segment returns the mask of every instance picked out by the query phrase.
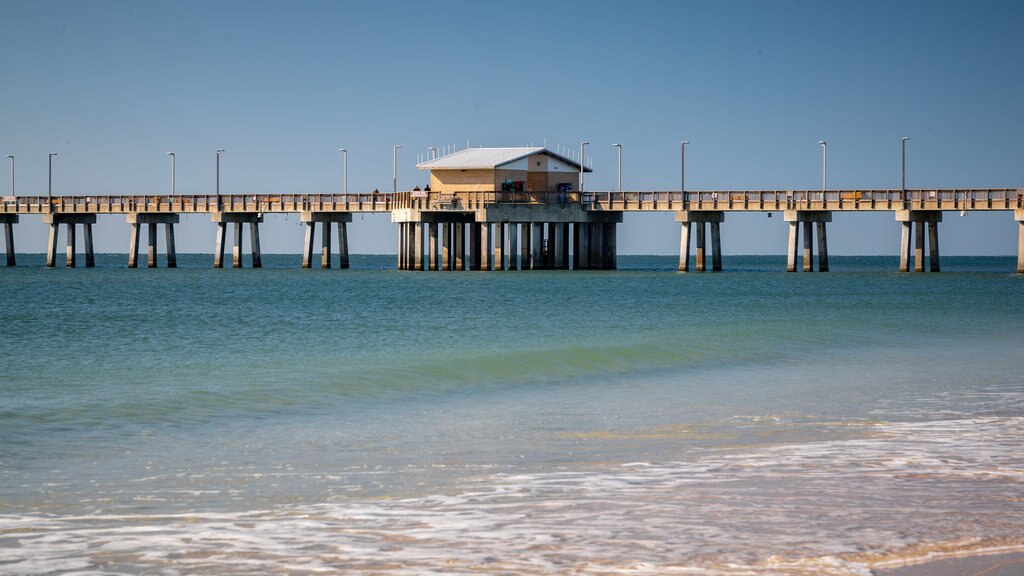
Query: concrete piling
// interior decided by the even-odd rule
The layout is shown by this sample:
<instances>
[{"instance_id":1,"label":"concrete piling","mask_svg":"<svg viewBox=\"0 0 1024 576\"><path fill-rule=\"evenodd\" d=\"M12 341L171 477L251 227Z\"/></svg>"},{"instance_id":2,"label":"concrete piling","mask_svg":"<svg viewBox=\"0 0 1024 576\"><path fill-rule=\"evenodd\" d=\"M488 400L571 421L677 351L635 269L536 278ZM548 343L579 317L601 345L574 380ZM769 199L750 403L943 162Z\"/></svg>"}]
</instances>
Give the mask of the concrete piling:
<instances>
[{"instance_id":1,"label":"concrete piling","mask_svg":"<svg viewBox=\"0 0 1024 576\"><path fill-rule=\"evenodd\" d=\"M813 222L809 221L804 221L803 226L803 272L812 272L814 268L813 267Z\"/></svg>"},{"instance_id":2,"label":"concrete piling","mask_svg":"<svg viewBox=\"0 0 1024 576\"><path fill-rule=\"evenodd\" d=\"M76 266L76 230L75 225L73 223L66 225L66 267L70 268Z\"/></svg>"},{"instance_id":3,"label":"concrete piling","mask_svg":"<svg viewBox=\"0 0 1024 576\"><path fill-rule=\"evenodd\" d=\"M690 235L694 236L695 252L694 271L703 273L706 269L707 228L705 224L710 225L712 267L712 271L717 272L722 270L721 238L720 225L724 220L724 211L703 211L683 210L675 212L675 220L681 223L680 236L680 250L679 271L688 272L690 268L689 261L689 255Z\"/></svg>"},{"instance_id":4,"label":"concrete piling","mask_svg":"<svg viewBox=\"0 0 1024 576\"><path fill-rule=\"evenodd\" d=\"M19 222L19 217L15 214L1 214L0 220L4 225L5 246L7 266L11 267L16 266L16 257L14 237L14 224Z\"/></svg>"},{"instance_id":5,"label":"concrete piling","mask_svg":"<svg viewBox=\"0 0 1024 576\"><path fill-rule=\"evenodd\" d=\"M682 272L689 272L689 258L690 236L690 222L681 222L681 229L680 240L679 261L678 270Z\"/></svg>"},{"instance_id":6,"label":"concrete piling","mask_svg":"<svg viewBox=\"0 0 1024 576\"><path fill-rule=\"evenodd\" d=\"M147 224L148 239L147 262L147 268L157 268L157 224L152 222Z\"/></svg>"},{"instance_id":7,"label":"concrete piling","mask_svg":"<svg viewBox=\"0 0 1024 576\"><path fill-rule=\"evenodd\" d=\"M811 210L806 211L786 210L784 214L784 219L789 225L789 238L787 250L787 272L796 272L801 223L803 230L803 259L802 268L803 272L810 272L814 270L814 250L815 224L817 224L818 256L818 270L822 272L828 271L827 233L826 229L827 223L831 222L832 215L830 211Z\"/></svg>"},{"instance_id":8,"label":"concrete piling","mask_svg":"<svg viewBox=\"0 0 1024 576\"><path fill-rule=\"evenodd\" d=\"M928 229L929 257L929 270L935 272L940 272L940 257L938 237L938 225L942 220L942 212L937 210L899 210L895 213L897 222L901 222L900 272L909 272L910 244L911 229L913 230L914 242L913 252L914 256L914 272L923 272L925 268L925 230L926 224Z\"/></svg>"},{"instance_id":9,"label":"concrete piling","mask_svg":"<svg viewBox=\"0 0 1024 576\"><path fill-rule=\"evenodd\" d=\"M224 249L228 224L234 224L233 233L232 268L239 268L243 266L242 260L243 224L250 224L250 249L253 267L261 267L261 248L259 244L258 224L263 222L263 213L251 212L213 212L210 219L217 225L214 260L214 268L223 268ZM302 268L307 268L311 266L314 236L315 230L311 222L306 222L305 237Z\"/></svg>"},{"instance_id":10,"label":"concrete piling","mask_svg":"<svg viewBox=\"0 0 1024 576\"><path fill-rule=\"evenodd\" d=\"M1018 243L1017 266L1017 273L1024 274L1024 209L1017 209L1015 212L1015 219L1018 223Z\"/></svg>"},{"instance_id":11,"label":"concrete piling","mask_svg":"<svg viewBox=\"0 0 1024 576\"><path fill-rule=\"evenodd\" d=\"M50 213L42 215L44 223L49 225L49 235L47 247L46 267L55 267L60 225L64 225L66 230L66 267L76 267L76 254L77 246L75 225L90 226L96 222L96 214L60 214ZM9 231L7 239L8 249L8 264L13 266L13 231ZM89 228L89 241L86 245L86 263L94 262L94 255L92 251L91 228ZM14 222L8 222L8 226Z\"/></svg>"},{"instance_id":12,"label":"concrete piling","mask_svg":"<svg viewBox=\"0 0 1024 576\"><path fill-rule=\"evenodd\" d=\"M336 224L339 246L339 269L349 269L350 265L349 248L347 234L347 222L339 221Z\"/></svg>"}]
</instances>

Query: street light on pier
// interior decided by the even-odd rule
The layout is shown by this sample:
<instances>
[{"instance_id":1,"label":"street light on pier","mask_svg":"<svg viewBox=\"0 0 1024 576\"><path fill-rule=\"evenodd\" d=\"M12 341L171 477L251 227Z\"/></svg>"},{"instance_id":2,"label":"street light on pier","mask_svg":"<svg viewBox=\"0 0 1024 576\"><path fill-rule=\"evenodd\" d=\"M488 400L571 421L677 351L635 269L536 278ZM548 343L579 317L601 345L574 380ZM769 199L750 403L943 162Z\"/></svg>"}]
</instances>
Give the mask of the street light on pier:
<instances>
[{"instance_id":1,"label":"street light on pier","mask_svg":"<svg viewBox=\"0 0 1024 576\"><path fill-rule=\"evenodd\" d=\"M343 194L347 195L347 148L340 148L338 152L341 152L343 156Z\"/></svg>"},{"instance_id":2,"label":"street light on pier","mask_svg":"<svg viewBox=\"0 0 1024 576\"><path fill-rule=\"evenodd\" d=\"M220 190L220 158L221 154L226 151L223 149L216 149L216 185L217 207L220 212L222 205Z\"/></svg>"},{"instance_id":3,"label":"street light on pier","mask_svg":"<svg viewBox=\"0 0 1024 576\"><path fill-rule=\"evenodd\" d=\"M175 168L176 156L174 152L168 152L165 154L171 157L171 197L173 198L175 195Z\"/></svg>"},{"instance_id":4,"label":"street light on pier","mask_svg":"<svg viewBox=\"0 0 1024 576\"><path fill-rule=\"evenodd\" d=\"M683 201L684 205L686 204L685 183L685 146L691 142L689 141L681 141L681 192L683 197Z\"/></svg>"},{"instance_id":5,"label":"street light on pier","mask_svg":"<svg viewBox=\"0 0 1024 576\"><path fill-rule=\"evenodd\" d=\"M48 172L48 199L52 197L52 158L58 154L56 153L49 153Z\"/></svg>"},{"instance_id":6,"label":"street light on pier","mask_svg":"<svg viewBox=\"0 0 1024 576\"><path fill-rule=\"evenodd\" d=\"M393 150L393 192L397 192L397 150L403 146L400 145L394 145Z\"/></svg>"},{"instance_id":7,"label":"street light on pier","mask_svg":"<svg viewBox=\"0 0 1024 576\"><path fill-rule=\"evenodd\" d=\"M618 186L617 190L621 193L622 190L621 185L621 168L622 148L622 144L613 144L612 146L617 148L618 156L617 160L618 170Z\"/></svg>"},{"instance_id":8,"label":"street light on pier","mask_svg":"<svg viewBox=\"0 0 1024 576\"><path fill-rule=\"evenodd\" d=\"M905 159L906 143L911 137L901 137L901 150L902 154L901 169L901 189L904 195L904 197L906 193L905 174L906 163Z\"/></svg>"},{"instance_id":9,"label":"street light on pier","mask_svg":"<svg viewBox=\"0 0 1024 576\"><path fill-rule=\"evenodd\" d=\"M11 191L10 193L11 197L15 197L15 157L12 155L5 156L10 159L11 169Z\"/></svg>"},{"instance_id":10,"label":"street light on pier","mask_svg":"<svg viewBox=\"0 0 1024 576\"><path fill-rule=\"evenodd\" d=\"M584 151L584 147L590 143L583 140L580 145L580 169L579 186L581 195L584 190L584 178L585 170Z\"/></svg>"},{"instance_id":11,"label":"street light on pier","mask_svg":"<svg viewBox=\"0 0 1024 576\"><path fill-rule=\"evenodd\" d=\"M822 188L821 199L824 203L825 198L826 182L826 171L827 145L826 141L822 140L817 142L822 146L823 158L822 181Z\"/></svg>"}]
</instances>

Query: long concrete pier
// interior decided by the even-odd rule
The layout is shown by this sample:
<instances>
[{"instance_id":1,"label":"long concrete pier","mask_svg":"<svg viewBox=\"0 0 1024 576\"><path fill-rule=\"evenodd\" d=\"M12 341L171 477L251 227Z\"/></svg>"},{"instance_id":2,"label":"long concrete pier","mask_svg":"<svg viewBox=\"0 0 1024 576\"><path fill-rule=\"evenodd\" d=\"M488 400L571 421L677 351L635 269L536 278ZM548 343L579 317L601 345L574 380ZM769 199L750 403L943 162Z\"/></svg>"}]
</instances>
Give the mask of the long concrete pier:
<instances>
[{"instance_id":1,"label":"long concrete pier","mask_svg":"<svg viewBox=\"0 0 1024 576\"><path fill-rule=\"evenodd\" d=\"M40 214L50 227L46 265L55 268L60 230L64 227L67 267L76 266L77 226L81 226L86 267L94 266L93 229L98 215L123 214L131 226L127 266L137 268L141 227L148 229L147 267L157 267L158 225L164 225L166 266L176 267L174 228L182 214L208 213L214 226L214 267L223 268L228 224L233 224L232 266L242 267L243 225L249 224L252 267L261 267L259 227L267 214L298 213L305 229L302 268L313 268L314 238L320 223L321 268L332 267L332 226L336 228L340 268L349 267L348 225L355 213L389 213L398 233L397 267L401 270L473 270L616 269L616 230L626 212L670 212L681 225L679 271L690 272L691 239L695 249L693 271L704 272L710 237L711 271L722 271L721 230L728 212L780 212L789 228L787 271L796 272L803 233L801 270L808 272L816 269L828 272L827 226L835 212L891 212L900 230L900 272L909 272L912 257L914 271L940 271L939 228L944 211L1011 211L1018 228L1017 272L1024 273L1024 188L976 188L966 189L689 191L555 192L502 191L439 193L425 191L361 194L237 194L231 195L6 197L0 204L8 267L16 264L14 227L21 215Z\"/></svg>"}]
</instances>

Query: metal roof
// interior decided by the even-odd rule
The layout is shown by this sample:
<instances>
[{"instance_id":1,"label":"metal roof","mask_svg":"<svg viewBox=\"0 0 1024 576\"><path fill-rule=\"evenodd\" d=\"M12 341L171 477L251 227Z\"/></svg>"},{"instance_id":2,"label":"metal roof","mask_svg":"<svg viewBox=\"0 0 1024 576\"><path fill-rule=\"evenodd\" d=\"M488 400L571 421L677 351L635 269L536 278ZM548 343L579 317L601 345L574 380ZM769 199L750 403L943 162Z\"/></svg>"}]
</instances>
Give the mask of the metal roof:
<instances>
[{"instance_id":1,"label":"metal roof","mask_svg":"<svg viewBox=\"0 0 1024 576\"><path fill-rule=\"evenodd\" d=\"M539 153L545 154L560 160L579 169L579 163L542 147L508 147L506 148L467 148L457 152L418 164L416 168L425 170L438 169L493 169ZM584 172L593 172L588 168L584 168Z\"/></svg>"}]
</instances>

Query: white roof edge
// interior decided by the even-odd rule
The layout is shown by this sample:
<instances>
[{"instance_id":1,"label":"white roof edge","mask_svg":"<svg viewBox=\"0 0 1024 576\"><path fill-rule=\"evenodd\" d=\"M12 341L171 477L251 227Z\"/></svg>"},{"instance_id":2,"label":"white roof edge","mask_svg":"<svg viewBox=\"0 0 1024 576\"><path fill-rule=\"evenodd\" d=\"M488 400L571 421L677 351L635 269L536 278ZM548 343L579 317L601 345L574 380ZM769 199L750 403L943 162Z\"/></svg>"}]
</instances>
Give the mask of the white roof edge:
<instances>
[{"instance_id":1,"label":"white roof edge","mask_svg":"<svg viewBox=\"0 0 1024 576\"><path fill-rule=\"evenodd\" d=\"M538 153L543 153L567 163L576 167L580 167L580 163L554 152L544 147L494 147L488 148L482 147L480 148L468 148L431 160L417 164L417 169L425 170L438 169L495 169L499 167ZM591 168L583 167L584 172L592 172ZM465 157L465 162L459 162Z\"/></svg>"}]
</instances>

